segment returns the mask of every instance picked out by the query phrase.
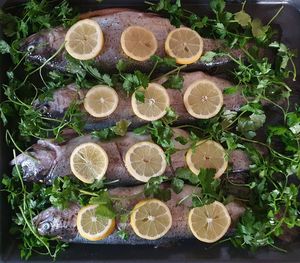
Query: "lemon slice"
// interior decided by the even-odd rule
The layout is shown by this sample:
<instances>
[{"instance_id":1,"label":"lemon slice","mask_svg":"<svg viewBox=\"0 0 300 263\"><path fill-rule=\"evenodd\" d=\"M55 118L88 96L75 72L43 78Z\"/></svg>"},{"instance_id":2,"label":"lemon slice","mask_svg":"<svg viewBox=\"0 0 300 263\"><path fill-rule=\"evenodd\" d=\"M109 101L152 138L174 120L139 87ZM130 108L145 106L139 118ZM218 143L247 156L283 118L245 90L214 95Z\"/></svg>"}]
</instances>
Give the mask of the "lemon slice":
<instances>
[{"instance_id":1,"label":"lemon slice","mask_svg":"<svg viewBox=\"0 0 300 263\"><path fill-rule=\"evenodd\" d=\"M172 217L169 209L166 204L165 204L159 200L155 199L150 199L148 200L144 200L139 202L133 209L131 213L130 219L130 223L135 233L140 237L144 239L153 240L159 239L163 236L168 232L172 225Z\"/></svg>"},{"instance_id":2,"label":"lemon slice","mask_svg":"<svg viewBox=\"0 0 300 263\"><path fill-rule=\"evenodd\" d=\"M173 30L169 33L165 42L165 50L167 54L171 57L175 58L178 64L190 64L195 62L200 59L203 51L203 41L200 35L195 31L189 28L184 27L178 28Z\"/></svg>"},{"instance_id":3,"label":"lemon slice","mask_svg":"<svg viewBox=\"0 0 300 263\"><path fill-rule=\"evenodd\" d=\"M199 240L208 243L212 243L218 240L224 236L228 229L231 223L231 219L229 214L225 206L221 202L215 201L209 205L205 205L201 207L197 207L190 210L188 218L188 224L194 236Z\"/></svg>"},{"instance_id":4,"label":"lemon slice","mask_svg":"<svg viewBox=\"0 0 300 263\"><path fill-rule=\"evenodd\" d=\"M143 182L147 182L150 178L162 175L166 168L167 164L165 155L163 150L157 145L151 142L145 141L137 143L130 147L125 156L125 165L128 171L132 176L138 180Z\"/></svg>"},{"instance_id":5,"label":"lemon slice","mask_svg":"<svg viewBox=\"0 0 300 263\"><path fill-rule=\"evenodd\" d=\"M225 171L228 165L228 162L226 158L226 153L223 147L218 143L214 141L210 140L200 141L196 144L195 150L194 148L189 149L186 155L186 162L190 170L195 174L199 174L201 168L212 168L216 170L215 178L219 178Z\"/></svg>"},{"instance_id":6,"label":"lemon slice","mask_svg":"<svg viewBox=\"0 0 300 263\"><path fill-rule=\"evenodd\" d=\"M204 80L200 80L191 84L185 91L183 99L185 107L189 114L196 118L201 119L206 119L210 118L214 116L221 110L223 103L223 95L221 91L212 81Z\"/></svg>"},{"instance_id":7,"label":"lemon slice","mask_svg":"<svg viewBox=\"0 0 300 263\"><path fill-rule=\"evenodd\" d=\"M142 88L138 89L137 92L142 92L144 95L144 102L138 101L135 96L135 92L132 96L131 102L134 113L140 118L144 120L150 121L154 121L159 119L163 117L166 113L166 109L170 106L170 101L168 93L164 87L156 83L150 83L146 89Z\"/></svg>"},{"instance_id":8,"label":"lemon slice","mask_svg":"<svg viewBox=\"0 0 300 263\"><path fill-rule=\"evenodd\" d=\"M125 54L129 57L135 60L139 61L143 61L147 60L153 55L154 55L157 49L157 41L153 33L145 28L140 26L131 26L126 29L123 32L121 36L121 46Z\"/></svg>"},{"instance_id":9,"label":"lemon slice","mask_svg":"<svg viewBox=\"0 0 300 263\"><path fill-rule=\"evenodd\" d=\"M95 58L100 52L102 48L104 43L104 39L102 31L100 25L96 21L89 19L85 19L79 21L72 26L67 32L65 38L65 47L67 52L73 57L79 60L87 60Z\"/></svg>"},{"instance_id":10,"label":"lemon slice","mask_svg":"<svg viewBox=\"0 0 300 263\"><path fill-rule=\"evenodd\" d=\"M97 205L90 205L80 209L80 210L77 217L77 228L80 235L84 238L93 241L101 240L107 237L114 231L115 227L115 220L99 216L96 215L96 211Z\"/></svg>"},{"instance_id":11,"label":"lemon slice","mask_svg":"<svg viewBox=\"0 0 300 263\"><path fill-rule=\"evenodd\" d=\"M102 147L94 143L84 143L75 148L72 153L70 159L70 163L71 169L74 175L80 180L85 183L89 183L90 184L94 182L94 180L99 180L103 177L106 172L109 162L108 157L106 153Z\"/></svg>"},{"instance_id":12,"label":"lemon slice","mask_svg":"<svg viewBox=\"0 0 300 263\"><path fill-rule=\"evenodd\" d=\"M118 105L118 95L116 91L112 88L108 86L102 85L97 85L90 89L87 93L84 100L84 106L86 111L92 116L101 118L102 117L106 117L112 114L116 109Z\"/></svg>"}]
</instances>

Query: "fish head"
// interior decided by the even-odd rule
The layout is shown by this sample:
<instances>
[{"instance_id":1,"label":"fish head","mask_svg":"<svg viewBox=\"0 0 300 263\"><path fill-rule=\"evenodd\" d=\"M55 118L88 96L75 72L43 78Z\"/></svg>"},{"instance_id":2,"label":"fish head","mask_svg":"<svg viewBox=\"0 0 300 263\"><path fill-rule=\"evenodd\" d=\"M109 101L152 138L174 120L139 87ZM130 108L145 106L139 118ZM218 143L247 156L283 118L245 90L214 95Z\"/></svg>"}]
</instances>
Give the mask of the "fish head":
<instances>
[{"instance_id":1,"label":"fish head","mask_svg":"<svg viewBox=\"0 0 300 263\"><path fill-rule=\"evenodd\" d=\"M33 222L39 234L43 236L55 236L58 231L58 229L56 229L57 223L57 221L59 221L62 219L59 216L58 210L52 207L50 208L45 210L39 214L34 218L33 217Z\"/></svg>"},{"instance_id":2,"label":"fish head","mask_svg":"<svg viewBox=\"0 0 300 263\"><path fill-rule=\"evenodd\" d=\"M43 30L30 36L24 40L21 44L20 50L27 55L28 60L39 64L44 63L52 56L57 52L64 43L65 33L66 29L60 27L50 30ZM50 62L58 65L59 67L59 63L62 59L61 55L57 55L54 60Z\"/></svg>"},{"instance_id":3,"label":"fish head","mask_svg":"<svg viewBox=\"0 0 300 263\"><path fill-rule=\"evenodd\" d=\"M34 101L33 106L42 113L42 114L52 118L63 118L65 112L70 106L74 101L84 99L86 91L78 91L76 84L73 83L68 85L53 92L51 99L47 98L43 99L38 99Z\"/></svg>"},{"instance_id":4,"label":"fish head","mask_svg":"<svg viewBox=\"0 0 300 263\"><path fill-rule=\"evenodd\" d=\"M75 203L71 203L68 208L62 210L62 209L51 207L43 211L33 218L33 223L37 230L40 235L45 236L52 237L56 237L63 240L70 240L74 238L77 234L77 229L76 222L77 216L80 206Z\"/></svg>"},{"instance_id":5,"label":"fish head","mask_svg":"<svg viewBox=\"0 0 300 263\"><path fill-rule=\"evenodd\" d=\"M49 174L51 170L54 166L57 158L57 151L52 147L47 144L43 143L43 141L39 141L37 144L33 145L30 151L22 153L15 158L11 163L13 165L18 165L21 169L24 181L31 182L37 182L46 183L46 184L50 183L49 178Z\"/></svg>"}]
</instances>

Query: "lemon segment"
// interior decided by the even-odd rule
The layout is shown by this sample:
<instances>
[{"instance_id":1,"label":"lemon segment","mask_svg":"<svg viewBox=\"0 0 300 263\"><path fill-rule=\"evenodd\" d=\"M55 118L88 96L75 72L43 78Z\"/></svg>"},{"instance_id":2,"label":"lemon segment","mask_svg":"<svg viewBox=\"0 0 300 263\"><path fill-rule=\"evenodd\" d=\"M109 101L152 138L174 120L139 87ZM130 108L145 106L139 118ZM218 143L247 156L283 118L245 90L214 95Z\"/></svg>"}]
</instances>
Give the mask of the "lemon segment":
<instances>
[{"instance_id":1,"label":"lemon segment","mask_svg":"<svg viewBox=\"0 0 300 263\"><path fill-rule=\"evenodd\" d=\"M155 199L151 199L145 200L139 202L133 209L131 213L130 219L130 223L135 233L140 237L144 239L153 240L159 239L165 235L170 229L172 225L172 217L169 209L166 204L159 200Z\"/></svg>"},{"instance_id":2,"label":"lemon segment","mask_svg":"<svg viewBox=\"0 0 300 263\"><path fill-rule=\"evenodd\" d=\"M171 57L175 58L178 64L191 64L199 60L202 54L203 50L203 41L200 35L195 31L189 28L183 27L172 30L170 33L169 33L165 42L165 50L167 54Z\"/></svg>"},{"instance_id":3,"label":"lemon segment","mask_svg":"<svg viewBox=\"0 0 300 263\"><path fill-rule=\"evenodd\" d=\"M185 107L189 114L196 118L201 119L208 119L214 116L221 110L223 103L223 95L221 91L212 81L204 80L200 80L191 84L186 90L183 98Z\"/></svg>"},{"instance_id":4,"label":"lemon segment","mask_svg":"<svg viewBox=\"0 0 300 263\"><path fill-rule=\"evenodd\" d=\"M148 87L145 89L141 87L141 88L136 91L144 94L144 102L138 101L136 98L135 93L133 93L131 101L133 112L140 118L144 120L150 121L154 121L159 119L163 117L167 113L167 109L170 105L170 99L166 89L162 86L156 83L149 83Z\"/></svg>"},{"instance_id":5,"label":"lemon segment","mask_svg":"<svg viewBox=\"0 0 300 263\"><path fill-rule=\"evenodd\" d=\"M80 235L84 238L88 240L93 241L101 240L107 237L114 231L115 227L115 220L99 216L96 215L96 211L97 205L90 205L80 209L80 210L77 217L77 228Z\"/></svg>"},{"instance_id":6,"label":"lemon segment","mask_svg":"<svg viewBox=\"0 0 300 263\"><path fill-rule=\"evenodd\" d=\"M226 157L226 153L223 147L218 143L214 141L210 140L204 141L199 141L194 148L189 149L186 155L186 162L190 170L197 175L199 174L201 168L207 169L211 168L216 170L215 178L219 178L226 170L228 165L228 161Z\"/></svg>"},{"instance_id":7,"label":"lemon segment","mask_svg":"<svg viewBox=\"0 0 300 263\"><path fill-rule=\"evenodd\" d=\"M151 56L154 55L157 49L157 41L153 33L147 29L143 27L139 26L130 26L123 31L121 37L121 45L122 49L127 56L135 60L140 61L144 61L150 59Z\"/></svg>"},{"instance_id":8,"label":"lemon segment","mask_svg":"<svg viewBox=\"0 0 300 263\"><path fill-rule=\"evenodd\" d=\"M99 24L95 21L91 19L85 19L79 21L72 26L67 32L65 38L65 48L68 53L73 57L79 60L87 60L95 58L99 54L102 49L104 42L104 38L103 33Z\"/></svg>"},{"instance_id":9,"label":"lemon segment","mask_svg":"<svg viewBox=\"0 0 300 263\"><path fill-rule=\"evenodd\" d=\"M229 214L225 206L221 202L215 201L209 205L205 205L201 207L197 207L190 210L188 218L188 224L194 236L199 240L203 242L210 243L216 242L224 236L231 224L231 219Z\"/></svg>"},{"instance_id":10,"label":"lemon segment","mask_svg":"<svg viewBox=\"0 0 300 263\"><path fill-rule=\"evenodd\" d=\"M72 153L70 159L70 163L71 169L74 175L80 180L85 183L91 184L96 180L102 179L105 174L108 167L109 160L107 155L104 149L100 146L94 143L84 143L75 148Z\"/></svg>"},{"instance_id":11,"label":"lemon segment","mask_svg":"<svg viewBox=\"0 0 300 263\"><path fill-rule=\"evenodd\" d=\"M116 109L118 105L118 101L119 101L117 92L112 88L108 86L104 85L98 85L93 87L92 87L87 93L84 100L84 107L87 112L91 115L95 117L101 118L106 117L112 114Z\"/></svg>"},{"instance_id":12,"label":"lemon segment","mask_svg":"<svg viewBox=\"0 0 300 263\"><path fill-rule=\"evenodd\" d=\"M143 182L147 182L150 178L162 175L167 167L166 157L163 150L157 145L151 142L146 141L137 143L130 147L125 156L125 165L129 174L133 176L136 179Z\"/></svg>"}]
</instances>

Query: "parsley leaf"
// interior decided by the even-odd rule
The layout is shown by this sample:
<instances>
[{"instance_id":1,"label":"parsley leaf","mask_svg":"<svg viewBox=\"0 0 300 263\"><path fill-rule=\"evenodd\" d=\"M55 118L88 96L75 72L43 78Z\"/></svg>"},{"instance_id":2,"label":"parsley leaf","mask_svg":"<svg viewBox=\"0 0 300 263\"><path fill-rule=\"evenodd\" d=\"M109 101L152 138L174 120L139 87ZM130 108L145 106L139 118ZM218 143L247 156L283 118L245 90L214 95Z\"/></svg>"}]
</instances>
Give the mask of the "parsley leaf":
<instances>
[{"instance_id":1,"label":"parsley leaf","mask_svg":"<svg viewBox=\"0 0 300 263\"><path fill-rule=\"evenodd\" d=\"M187 168L179 168L175 170L176 178L182 179L187 181L193 185L198 185L196 184L200 183L199 177L192 172Z\"/></svg>"},{"instance_id":2,"label":"parsley leaf","mask_svg":"<svg viewBox=\"0 0 300 263\"><path fill-rule=\"evenodd\" d=\"M174 89L182 89L183 87L183 82L184 80L182 76L178 75L170 75L168 78L162 85L167 88Z\"/></svg>"},{"instance_id":3,"label":"parsley leaf","mask_svg":"<svg viewBox=\"0 0 300 263\"><path fill-rule=\"evenodd\" d=\"M9 54L10 52L10 47L6 41L2 40L0 42L0 53L3 54Z\"/></svg>"},{"instance_id":4,"label":"parsley leaf","mask_svg":"<svg viewBox=\"0 0 300 263\"><path fill-rule=\"evenodd\" d=\"M242 9L242 11L235 13L234 18L242 27L244 27L250 24L251 23L251 19L250 15L245 12Z\"/></svg>"},{"instance_id":5,"label":"parsley leaf","mask_svg":"<svg viewBox=\"0 0 300 263\"><path fill-rule=\"evenodd\" d=\"M173 191L177 194L181 192L184 186L184 181L178 178L174 177L171 182L171 186Z\"/></svg>"},{"instance_id":6,"label":"parsley leaf","mask_svg":"<svg viewBox=\"0 0 300 263\"><path fill-rule=\"evenodd\" d=\"M118 136L125 136L127 132L127 130L131 123L129 121L125 120L122 120L118 122L117 121L116 125L109 128L105 128L101 130L95 131L92 132L91 135L101 140L106 140L111 139Z\"/></svg>"},{"instance_id":7,"label":"parsley leaf","mask_svg":"<svg viewBox=\"0 0 300 263\"><path fill-rule=\"evenodd\" d=\"M212 62L215 57L219 55L215 52L211 51L207 51L203 56L201 56L200 60L204 62Z\"/></svg>"},{"instance_id":8,"label":"parsley leaf","mask_svg":"<svg viewBox=\"0 0 300 263\"><path fill-rule=\"evenodd\" d=\"M170 200L171 196L171 192L169 188L165 189L160 185L164 182L168 180L168 177L164 176L158 176L156 177L150 178L150 179L146 184L144 188L144 194L146 195L144 196L157 198L163 201L167 201Z\"/></svg>"},{"instance_id":9,"label":"parsley leaf","mask_svg":"<svg viewBox=\"0 0 300 263\"><path fill-rule=\"evenodd\" d=\"M150 81L148 76L140 71L136 70L133 74L124 74L123 76L124 80L123 85L123 89L128 93L126 94L131 94L141 87L145 88L148 86L149 82ZM139 94L136 96L137 100L144 102L143 101L143 96L141 93L137 93Z\"/></svg>"}]
</instances>

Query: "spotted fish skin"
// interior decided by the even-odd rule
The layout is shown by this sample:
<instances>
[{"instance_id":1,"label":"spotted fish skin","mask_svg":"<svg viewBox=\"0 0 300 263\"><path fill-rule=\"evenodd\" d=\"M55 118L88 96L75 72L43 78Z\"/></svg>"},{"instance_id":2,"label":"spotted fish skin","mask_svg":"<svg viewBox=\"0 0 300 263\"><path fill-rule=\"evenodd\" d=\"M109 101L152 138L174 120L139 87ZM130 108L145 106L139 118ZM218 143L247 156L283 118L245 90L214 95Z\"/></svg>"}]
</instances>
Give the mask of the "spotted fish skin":
<instances>
[{"instance_id":1,"label":"spotted fish skin","mask_svg":"<svg viewBox=\"0 0 300 263\"><path fill-rule=\"evenodd\" d=\"M130 222L123 223L117 222L117 228L125 230L129 236L128 240L121 239L117 234L117 230L110 236L103 240L92 243L107 244L121 244L142 245L140 244L156 245L175 242L181 240L193 238L193 236L188 226L188 215L191 205L192 207L191 198L185 198L193 194L199 194L199 188L187 185L185 185L181 193L177 194L172 192L170 200L166 202L166 204L170 210L172 217L172 226L168 233L160 239L152 241L142 239L135 235L129 223ZM61 210L51 207L43 211L34 219L34 223L38 230L39 234L48 236L57 237L66 241L78 243L91 243L90 241L84 239L78 234L76 226L76 216L79 210L79 206L72 205L69 209ZM145 198L143 191L143 185L132 187L120 187L109 190L111 197L118 197L119 201L114 201L114 207L117 213L122 213L122 214L130 212L139 201ZM229 205L229 213L235 223L244 212L246 210L241 203L232 202L227 205ZM57 221L53 221L55 216Z\"/></svg>"},{"instance_id":2,"label":"spotted fish skin","mask_svg":"<svg viewBox=\"0 0 300 263\"><path fill-rule=\"evenodd\" d=\"M81 18L90 18L94 20L100 25L104 35L105 41L103 49L95 59L95 63L98 68L106 72L115 72L117 62L122 58L127 64L127 70L132 71L138 69L148 73L153 67L153 62L149 60L144 62L135 61L127 57L122 50L120 43L121 34L127 27L135 25L142 26L153 32L158 42L158 48L155 54L162 57L166 56L164 49L164 43L169 32L174 29L169 20L152 13L145 13L133 10L121 8L114 8L110 9L105 9L82 15ZM59 50L59 48L63 45L67 29L62 27L42 31L30 36L23 42L21 50L25 52L29 51L28 60L35 63L40 64L44 63ZM230 57L219 57L210 62L199 61L187 67L188 70L210 70L230 64L231 62ZM47 62L46 66L63 72L72 71L68 66L66 58L66 51L63 51L53 59ZM203 38L204 43L203 52L212 51L223 47L221 41L209 39ZM243 56L241 50L232 50L231 54L235 57Z\"/></svg>"},{"instance_id":3,"label":"spotted fish skin","mask_svg":"<svg viewBox=\"0 0 300 263\"><path fill-rule=\"evenodd\" d=\"M214 83L222 92L226 88L232 86L233 84L226 80L218 77L211 76L200 71L189 73L183 73L182 75L184 79L182 90L166 89L170 98L170 105L179 117L178 120L173 125L188 124L197 120L187 112L183 100L183 96L186 89L194 82L200 80L208 80ZM147 123L147 122L141 119L134 114L131 104L131 98L123 90L117 90L119 101L117 108L111 115L106 118L102 119L91 116L87 113L81 104L81 110L84 114L84 119L86 123L85 130L94 130L101 129L113 126L117 122L124 119L131 122L130 128L138 127ZM65 112L73 101L82 101L84 98L87 90L81 89L77 89L75 84L71 84L54 92L52 100L40 101L35 101L34 105L37 109L42 111L46 115L53 118L62 118ZM228 95L229 94L224 94L224 106L226 110L238 111L239 109L245 102L242 95L238 92L237 93ZM161 84L165 81L165 78L156 81Z\"/></svg>"}]
</instances>

